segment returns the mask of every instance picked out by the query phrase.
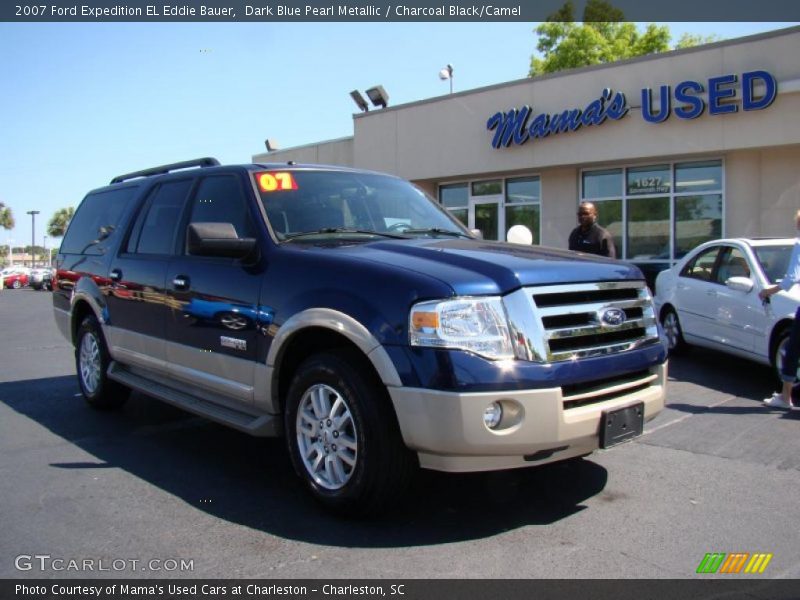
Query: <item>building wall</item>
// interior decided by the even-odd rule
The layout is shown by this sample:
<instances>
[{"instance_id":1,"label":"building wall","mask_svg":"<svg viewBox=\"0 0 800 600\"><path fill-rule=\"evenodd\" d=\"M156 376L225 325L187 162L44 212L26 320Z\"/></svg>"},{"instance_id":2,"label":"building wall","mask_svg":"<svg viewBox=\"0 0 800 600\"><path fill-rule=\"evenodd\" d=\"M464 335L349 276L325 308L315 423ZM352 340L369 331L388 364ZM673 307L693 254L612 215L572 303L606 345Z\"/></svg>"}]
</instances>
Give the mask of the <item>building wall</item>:
<instances>
[{"instance_id":1,"label":"building wall","mask_svg":"<svg viewBox=\"0 0 800 600\"><path fill-rule=\"evenodd\" d=\"M710 158L722 160L724 171L724 236L794 235L791 214L800 207L800 71L800 28L795 28L654 56L518 81L354 115L354 137L254 156L254 160L330 163L389 172L411 180L435 197L440 184L537 174L541 179L541 244L566 247L569 231L575 226L581 170ZM739 112L721 115L704 114L690 121L672 116L662 124L649 123L642 118L641 89L651 87L657 99L659 87L691 80L706 83L712 77L756 70L768 71L779 83L775 102L765 110L741 111L741 85L736 86ZM533 115L585 107L608 87L625 93L630 111L623 119L496 149L491 144L493 133L485 127L491 115L529 105Z\"/></svg>"},{"instance_id":2,"label":"building wall","mask_svg":"<svg viewBox=\"0 0 800 600\"><path fill-rule=\"evenodd\" d=\"M298 163L339 165L346 166L354 166L353 150L354 146L354 141L352 137L348 137L314 144L262 153L253 156L252 161L258 163L268 163L294 161Z\"/></svg>"},{"instance_id":3,"label":"building wall","mask_svg":"<svg viewBox=\"0 0 800 600\"><path fill-rule=\"evenodd\" d=\"M687 156L797 143L800 138L800 119L794 118L800 108L800 30L794 28L780 35L755 36L734 44L725 42L704 47L536 78L372 112L355 115L354 163L359 167L391 172L411 180L446 179L569 165L589 165L614 161L628 161L667 156ZM650 124L641 117L641 88L677 84L686 80L706 81L711 76L765 69L777 78L779 93L775 103L765 110L719 115L704 114L696 120L684 120L673 117L661 124ZM530 105L534 114L560 112L567 109L583 108L607 87L624 92L632 111L624 119L528 142L523 146L495 149L490 145L492 135L485 123L495 112Z\"/></svg>"}]
</instances>

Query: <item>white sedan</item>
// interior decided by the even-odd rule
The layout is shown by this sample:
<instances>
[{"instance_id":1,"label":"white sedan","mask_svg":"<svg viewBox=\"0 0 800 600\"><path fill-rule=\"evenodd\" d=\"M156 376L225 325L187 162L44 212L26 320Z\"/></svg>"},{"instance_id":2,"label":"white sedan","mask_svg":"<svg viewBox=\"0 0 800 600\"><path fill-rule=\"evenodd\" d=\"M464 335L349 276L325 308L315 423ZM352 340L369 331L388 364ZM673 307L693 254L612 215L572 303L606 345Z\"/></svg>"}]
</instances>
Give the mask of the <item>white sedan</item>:
<instances>
[{"instance_id":1,"label":"white sedan","mask_svg":"<svg viewBox=\"0 0 800 600\"><path fill-rule=\"evenodd\" d=\"M782 291L772 297L769 303L762 303L757 293L762 289L777 282L784 276L795 240L789 239L725 239L704 243L693 250L673 267L659 274L656 281L655 304L672 353L678 351L686 344L694 344L740 356L775 368L777 374L781 363L779 358L788 339L789 330L800 302L800 286L795 286L788 292Z\"/></svg>"}]
</instances>

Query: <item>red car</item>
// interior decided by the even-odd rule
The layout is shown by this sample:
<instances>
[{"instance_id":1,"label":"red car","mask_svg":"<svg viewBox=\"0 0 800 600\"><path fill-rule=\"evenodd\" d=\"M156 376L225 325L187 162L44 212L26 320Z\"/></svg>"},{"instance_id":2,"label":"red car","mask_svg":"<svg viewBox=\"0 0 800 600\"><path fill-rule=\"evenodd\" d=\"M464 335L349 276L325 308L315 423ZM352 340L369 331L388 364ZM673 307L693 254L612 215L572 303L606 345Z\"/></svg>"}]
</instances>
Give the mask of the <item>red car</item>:
<instances>
[{"instance_id":1,"label":"red car","mask_svg":"<svg viewBox=\"0 0 800 600\"><path fill-rule=\"evenodd\" d=\"M4 276L4 287L7 288L19 289L20 288L28 285L29 279L28 275L24 273L13 273Z\"/></svg>"}]
</instances>

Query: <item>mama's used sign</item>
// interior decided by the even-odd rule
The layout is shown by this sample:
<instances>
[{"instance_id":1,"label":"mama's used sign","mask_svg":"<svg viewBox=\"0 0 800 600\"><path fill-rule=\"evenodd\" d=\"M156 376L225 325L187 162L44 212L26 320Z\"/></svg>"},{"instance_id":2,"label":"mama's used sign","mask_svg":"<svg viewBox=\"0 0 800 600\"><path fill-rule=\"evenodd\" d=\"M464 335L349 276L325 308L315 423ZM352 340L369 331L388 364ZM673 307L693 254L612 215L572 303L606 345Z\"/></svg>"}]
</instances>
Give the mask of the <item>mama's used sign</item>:
<instances>
[{"instance_id":1,"label":"mama's used sign","mask_svg":"<svg viewBox=\"0 0 800 600\"><path fill-rule=\"evenodd\" d=\"M704 83L691 80L684 81L671 88L668 84L658 87L658 108L654 107L653 88L642 88L641 93L641 115L644 120L653 123L665 122L671 114L682 119L695 119L707 111L710 115L737 113L739 109L739 103L734 101L741 95L741 111L761 110L771 105L777 95L777 81L771 74L762 70L742 73L740 88L738 75L733 74L710 78ZM487 122L487 129L494 132L492 143L493 148L509 147L512 143L521 146L532 139L542 139L552 135L576 131L582 127L599 126L610 120L619 120L625 117L630 111L625 94L606 88L602 93L583 108L566 109L560 112L535 114L529 105L492 115ZM755 88L758 84L764 86L757 97Z\"/></svg>"}]
</instances>

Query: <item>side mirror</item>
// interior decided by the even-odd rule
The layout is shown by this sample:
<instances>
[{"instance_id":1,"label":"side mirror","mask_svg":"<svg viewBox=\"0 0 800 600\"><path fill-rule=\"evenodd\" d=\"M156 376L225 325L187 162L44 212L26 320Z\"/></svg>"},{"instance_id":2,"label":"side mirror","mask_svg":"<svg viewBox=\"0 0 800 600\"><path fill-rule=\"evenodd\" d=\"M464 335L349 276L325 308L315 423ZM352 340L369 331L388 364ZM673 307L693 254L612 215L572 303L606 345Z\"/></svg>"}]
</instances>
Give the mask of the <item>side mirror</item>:
<instances>
[{"instance_id":1,"label":"side mirror","mask_svg":"<svg viewBox=\"0 0 800 600\"><path fill-rule=\"evenodd\" d=\"M483 240L483 235L481 230L479 229L470 229L470 232L476 239Z\"/></svg>"},{"instance_id":2,"label":"side mirror","mask_svg":"<svg viewBox=\"0 0 800 600\"><path fill-rule=\"evenodd\" d=\"M191 223L188 228L188 250L190 254L198 256L211 256L237 258L241 259L247 257L255 250L257 242L255 238L239 238L235 228L232 223Z\"/></svg>"},{"instance_id":3,"label":"side mirror","mask_svg":"<svg viewBox=\"0 0 800 600\"><path fill-rule=\"evenodd\" d=\"M754 282L750 278L739 276L728 278L725 282L726 286L733 290L742 292L747 293L751 291L754 286Z\"/></svg>"}]
</instances>

